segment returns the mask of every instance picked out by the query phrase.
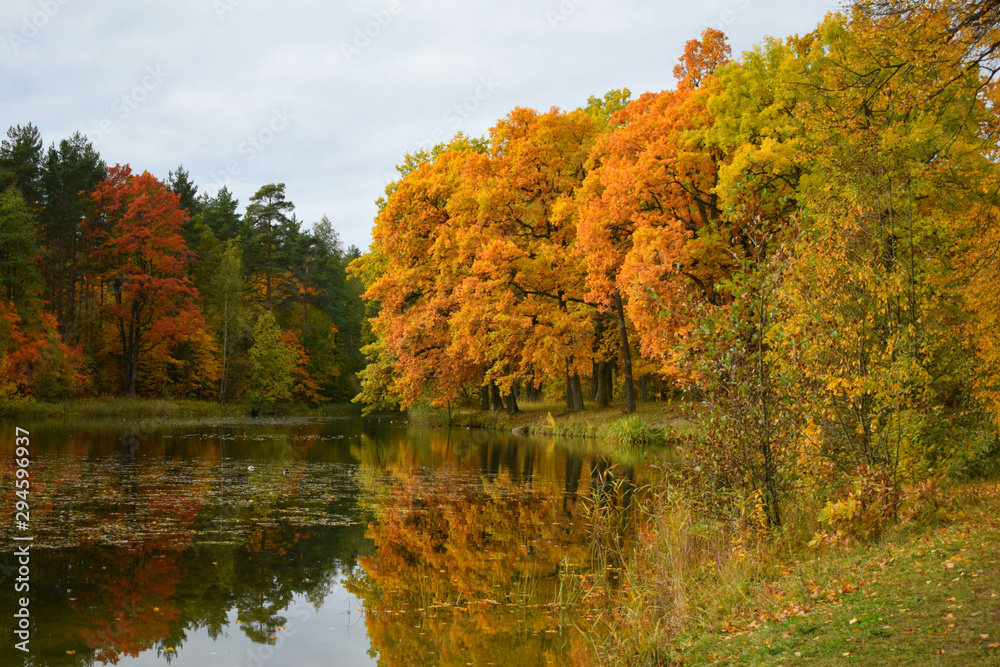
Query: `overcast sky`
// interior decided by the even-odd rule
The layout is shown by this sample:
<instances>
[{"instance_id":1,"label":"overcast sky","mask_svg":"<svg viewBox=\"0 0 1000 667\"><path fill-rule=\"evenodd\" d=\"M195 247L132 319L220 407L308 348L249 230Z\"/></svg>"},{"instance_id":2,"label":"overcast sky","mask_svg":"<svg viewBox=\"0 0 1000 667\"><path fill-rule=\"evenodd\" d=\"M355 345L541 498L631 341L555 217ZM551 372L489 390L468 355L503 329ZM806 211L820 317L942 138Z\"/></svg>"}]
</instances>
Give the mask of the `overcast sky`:
<instances>
[{"instance_id":1,"label":"overcast sky","mask_svg":"<svg viewBox=\"0 0 1000 667\"><path fill-rule=\"evenodd\" d=\"M35 123L47 145L80 130L90 137L108 164L126 163L162 178L182 163L203 193L227 184L243 205L261 185L281 181L306 227L328 214L345 243L368 248L375 204L404 154L460 132L479 136L516 106L573 109L584 104L588 96L627 86L636 94L673 87L672 69L685 43L710 25L726 31L737 54L768 37L809 32L827 12L839 9L837 0L378 0L335 1L187 0L153 3L118 0L3 0L0 16L4 37L0 49L0 133L13 124Z\"/></svg>"}]
</instances>

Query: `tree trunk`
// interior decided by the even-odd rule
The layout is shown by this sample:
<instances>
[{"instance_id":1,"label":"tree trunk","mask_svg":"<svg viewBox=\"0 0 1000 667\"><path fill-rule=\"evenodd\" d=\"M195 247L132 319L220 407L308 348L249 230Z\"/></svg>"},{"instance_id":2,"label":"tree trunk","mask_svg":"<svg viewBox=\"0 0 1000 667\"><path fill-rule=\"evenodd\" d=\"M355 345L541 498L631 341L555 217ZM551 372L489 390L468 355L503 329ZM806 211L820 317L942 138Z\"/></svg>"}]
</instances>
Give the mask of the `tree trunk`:
<instances>
[{"instance_id":1,"label":"tree trunk","mask_svg":"<svg viewBox=\"0 0 1000 667\"><path fill-rule=\"evenodd\" d=\"M491 406L490 403L490 388L488 385L484 385L479 388L480 400L480 409L483 411L489 411Z\"/></svg>"},{"instance_id":2,"label":"tree trunk","mask_svg":"<svg viewBox=\"0 0 1000 667\"><path fill-rule=\"evenodd\" d=\"M640 401L645 403L649 401L649 378L648 374L641 377L639 386L640 396Z\"/></svg>"},{"instance_id":3,"label":"tree trunk","mask_svg":"<svg viewBox=\"0 0 1000 667\"><path fill-rule=\"evenodd\" d=\"M574 413L581 413L584 409L584 402L581 379L578 373L574 373L571 379L572 392L573 396L573 409Z\"/></svg>"},{"instance_id":4,"label":"tree trunk","mask_svg":"<svg viewBox=\"0 0 1000 667\"><path fill-rule=\"evenodd\" d=\"M229 346L228 342L229 336L228 301L228 286L224 307L223 321L224 323L223 349L223 363L221 383L219 395L219 403L225 403L225 396L227 385L227 381L229 362Z\"/></svg>"},{"instance_id":5,"label":"tree trunk","mask_svg":"<svg viewBox=\"0 0 1000 667\"><path fill-rule=\"evenodd\" d=\"M596 381L597 393L596 398L597 404L599 408L603 408L609 405L609 398L608 385L606 378L610 373L609 364L605 361L601 361L597 363Z\"/></svg>"},{"instance_id":6,"label":"tree trunk","mask_svg":"<svg viewBox=\"0 0 1000 667\"><path fill-rule=\"evenodd\" d=\"M609 404L614 401L615 387L615 381L614 376L617 365L617 360L611 360L607 365L603 380Z\"/></svg>"},{"instance_id":7,"label":"tree trunk","mask_svg":"<svg viewBox=\"0 0 1000 667\"><path fill-rule=\"evenodd\" d=\"M516 394L513 390L507 396L505 400L508 415L511 416L518 414L519 410Z\"/></svg>"},{"instance_id":8,"label":"tree trunk","mask_svg":"<svg viewBox=\"0 0 1000 667\"><path fill-rule=\"evenodd\" d=\"M636 412L636 405L634 391L632 372L632 362L627 330L621 294L616 292L615 297L617 317L622 341L622 346L624 377L626 401L626 412L630 414Z\"/></svg>"},{"instance_id":9,"label":"tree trunk","mask_svg":"<svg viewBox=\"0 0 1000 667\"><path fill-rule=\"evenodd\" d=\"M501 396L500 391L495 382L491 381L490 384L490 393L493 412L498 413L504 408Z\"/></svg>"},{"instance_id":10,"label":"tree trunk","mask_svg":"<svg viewBox=\"0 0 1000 667\"><path fill-rule=\"evenodd\" d=\"M535 387L534 381L533 379L528 381L525 387L525 393L526 397L529 402L538 402L541 398L541 389Z\"/></svg>"},{"instance_id":11,"label":"tree trunk","mask_svg":"<svg viewBox=\"0 0 1000 667\"><path fill-rule=\"evenodd\" d=\"M136 335L133 343L129 361L128 362L127 393L128 397L133 398L137 397L137 380L139 357L139 346L138 335Z\"/></svg>"},{"instance_id":12,"label":"tree trunk","mask_svg":"<svg viewBox=\"0 0 1000 667\"><path fill-rule=\"evenodd\" d=\"M570 365L567 359L566 366L566 377L565 381L566 391L565 395L568 411L574 411L574 402L572 381L570 371Z\"/></svg>"}]
</instances>

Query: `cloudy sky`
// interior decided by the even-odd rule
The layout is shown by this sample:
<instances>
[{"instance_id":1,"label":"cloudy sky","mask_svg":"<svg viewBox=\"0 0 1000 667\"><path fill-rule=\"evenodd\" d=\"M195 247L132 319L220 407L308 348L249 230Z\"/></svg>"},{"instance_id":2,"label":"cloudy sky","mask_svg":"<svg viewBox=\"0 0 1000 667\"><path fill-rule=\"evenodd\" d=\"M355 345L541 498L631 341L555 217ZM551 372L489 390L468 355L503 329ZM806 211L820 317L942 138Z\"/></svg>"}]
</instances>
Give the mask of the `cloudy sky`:
<instances>
[{"instance_id":1,"label":"cloudy sky","mask_svg":"<svg viewBox=\"0 0 1000 667\"><path fill-rule=\"evenodd\" d=\"M4 0L0 9L0 125L35 123L48 145L79 130L88 135L109 164L126 163L162 178L182 163L201 190L213 193L225 183L243 203L264 183L283 182L301 220L308 225L327 214L345 242L367 249L375 206L402 155L460 132L479 136L515 106L575 109L590 96L626 86L636 94L673 87L671 71L685 43L710 25L726 31L737 54L766 37L808 32L827 12L838 10L838 0L359 0L324 2L317 0L175 0L153 3L118 0Z\"/></svg>"}]
</instances>

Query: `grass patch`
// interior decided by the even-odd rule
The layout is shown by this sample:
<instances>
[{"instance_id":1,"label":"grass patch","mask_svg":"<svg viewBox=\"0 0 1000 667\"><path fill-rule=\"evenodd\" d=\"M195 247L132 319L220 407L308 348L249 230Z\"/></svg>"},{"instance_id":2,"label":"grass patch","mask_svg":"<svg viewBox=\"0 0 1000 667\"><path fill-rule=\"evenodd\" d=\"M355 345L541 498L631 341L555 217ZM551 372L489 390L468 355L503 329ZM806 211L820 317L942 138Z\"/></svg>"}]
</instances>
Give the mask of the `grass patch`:
<instances>
[{"instance_id":1,"label":"grass patch","mask_svg":"<svg viewBox=\"0 0 1000 667\"><path fill-rule=\"evenodd\" d=\"M636 449L660 446L666 444L666 433L663 428L649 423L641 416L633 414L614 421L602 428L600 432L602 439L608 440L624 448Z\"/></svg>"}]
</instances>

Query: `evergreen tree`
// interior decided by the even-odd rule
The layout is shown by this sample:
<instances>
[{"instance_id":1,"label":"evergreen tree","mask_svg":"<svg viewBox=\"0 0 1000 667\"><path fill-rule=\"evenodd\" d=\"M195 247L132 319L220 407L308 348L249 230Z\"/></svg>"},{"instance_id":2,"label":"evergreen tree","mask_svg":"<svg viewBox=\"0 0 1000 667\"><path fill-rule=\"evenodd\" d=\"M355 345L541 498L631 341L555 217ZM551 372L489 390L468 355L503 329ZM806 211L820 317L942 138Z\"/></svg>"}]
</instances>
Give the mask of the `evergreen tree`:
<instances>
[{"instance_id":1,"label":"evergreen tree","mask_svg":"<svg viewBox=\"0 0 1000 667\"><path fill-rule=\"evenodd\" d=\"M214 198L204 194L199 201L199 206L203 222L207 225L217 240L222 243L234 238L243 237L245 230L242 220L237 212L239 201L235 199L227 188L223 187Z\"/></svg>"},{"instance_id":2,"label":"evergreen tree","mask_svg":"<svg viewBox=\"0 0 1000 667\"><path fill-rule=\"evenodd\" d=\"M276 290L283 274L287 270L289 262L287 241L294 240L298 230L298 224L293 215L294 205L285 199L285 184L269 184L260 188L250 201L245 214L249 238L247 246L247 263L250 274L263 280L264 302L265 308L269 311L274 310Z\"/></svg>"},{"instance_id":3,"label":"evergreen tree","mask_svg":"<svg viewBox=\"0 0 1000 667\"><path fill-rule=\"evenodd\" d=\"M40 196L40 184L42 172L43 144L39 130L30 123L25 126L13 126L8 129L7 136L0 144L0 192L11 185L17 187L26 201L31 204L38 203Z\"/></svg>"},{"instance_id":4,"label":"evergreen tree","mask_svg":"<svg viewBox=\"0 0 1000 667\"><path fill-rule=\"evenodd\" d=\"M183 228L182 233L188 246L193 249L197 248L201 232L198 228L197 221L198 216L201 212L201 203L197 196L198 189L190 179L190 175L181 164L176 171L170 171L166 182L170 190L180 196L180 207L186 212L188 217Z\"/></svg>"},{"instance_id":5,"label":"evergreen tree","mask_svg":"<svg viewBox=\"0 0 1000 667\"><path fill-rule=\"evenodd\" d=\"M71 341L78 339L77 316L80 300L85 297L78 289L82 271L87 265L87 253L83 246L80 223L90 212L89 199L80 193L90 193L105 178L106 166L88 139L77 131L70 138L50 147L45 157L40 184L43 208L40 241L50 257L43 270L46 287L45 297L59 322L61 333Z\"/></svg>"}]
</instances>

